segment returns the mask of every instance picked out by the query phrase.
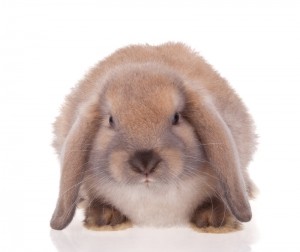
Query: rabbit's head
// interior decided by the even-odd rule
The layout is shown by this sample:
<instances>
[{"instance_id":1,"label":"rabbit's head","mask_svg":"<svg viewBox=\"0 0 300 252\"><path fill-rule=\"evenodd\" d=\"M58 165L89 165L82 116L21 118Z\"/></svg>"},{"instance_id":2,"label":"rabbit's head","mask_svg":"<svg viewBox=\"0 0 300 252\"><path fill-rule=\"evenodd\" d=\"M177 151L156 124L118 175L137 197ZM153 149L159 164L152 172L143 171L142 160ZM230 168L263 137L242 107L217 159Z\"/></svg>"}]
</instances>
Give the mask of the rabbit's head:
<instances>
[{"instance_id":1,"label":"rabbit's head","mask_svg":"<svg viewBox=\"0 0 300 252\"><path fill-rule=\"evenodd\" d=\"M135 66L131 65L114 71L112 75L107 78L105 87L100 99L101 117L101 122L93 144L93 148L91 152L91 162L96 174L98 170L99 177L111 179L120 183L138 184L146 183L150 185L172 183L177 179L196 173L201 163L202 157L201 147L193 127L186 119L186 99L183 88L183 81L174 72L149 64Z\"/></svg>"}]
</instances>

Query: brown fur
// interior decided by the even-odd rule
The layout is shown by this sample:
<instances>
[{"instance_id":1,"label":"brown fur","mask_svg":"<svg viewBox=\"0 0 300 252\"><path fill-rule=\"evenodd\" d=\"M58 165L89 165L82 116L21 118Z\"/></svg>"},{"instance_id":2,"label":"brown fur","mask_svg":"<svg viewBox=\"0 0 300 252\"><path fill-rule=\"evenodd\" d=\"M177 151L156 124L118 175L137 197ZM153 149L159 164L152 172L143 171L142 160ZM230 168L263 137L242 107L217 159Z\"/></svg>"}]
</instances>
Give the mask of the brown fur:
<instances>
[{"instance_id":1,"label":"brown fur","mask_svg":"<svg viewBox=\"0 0 300 252\"><path fill-rule=\"evenodd\" d=\"M86 209L86 219L85 217L84 223L86 227L92 227L111 226L115 226L119 225L128 221L126 217L119 212L121 211L119 211L112 206L105 204L98 200L93 200Z\"/></svg>"},{"instance_id":2,"label":"brown fur","mask_svg":"<svg viewBox=\"0 0 300 252\"><path fill-rule=\"evenodd\" d=\"M164 177L188 175L187 167L185 167L183 151L190 151L200 159L204 158L210 166L204 166L194 174L205 181L203 189L217 206L218 211L211 212L211 207L201 196L190 209L192 222L201 227L206 225L210 226L227 225L232 218L234 224L238 220L243 222L251 220L251 210L247 197L252 196L253 186L247 173L246 168L254 152L256 143L252 120L241 100L222 78L199 56L183 44L169 43L158 46L131 46L119 50L95 66L66 99L66 103L54 125L55 135L54 145L60 157L62 169L59 198L51 222L51 228L62 229L68 225L74 214L80 186L88 193L89 200L105 197L105 193L112 193L101 183L106 183L107 175L99 179L95 174L95 168L100 166L109 167L108 172L116 183L121 183L127 179L137 182L141 177L132 171L125 164L134 151L152 148L157 152L167 165L162 164L155 172L152 178L159 181ZM102 216L109 220L113 217L106 207L105 214L98 215L97 207L93 206L86 213L86 225L93 226L94 221ZM181 112L180 126L167 126L175 112ZM115 121L113 128L109 123L109 118L112 114ZM102 153L103 159L110 155L103 164L97 153ZM119 199L115 198L116 204L125 205ZM187 183L190 178L181 178L182 183ZM225 220L220 223L220 218L225 214ZM116 214L124 217L124 212ZM110 221L103 221L104 225Z\"/></svg>"},{"instance_id":3,"label":"brown fur","mask_svg":"<svg viewBox=\"0 0 300 252\"><path fill-rule=\"evenodd\" d=\"M196 210L191 220L192 224L193 222L197 227L202 228L212 227L216 228L227 225L231 224L232 226L232 219L233 219L230 213L226 208L222 201L219 200L221 199L214 197L216 198L211 198L201 204ZM237 223L236 219L235 222ZM236 226L236 224L233 225Z\"/></svg>"}]
</instances>

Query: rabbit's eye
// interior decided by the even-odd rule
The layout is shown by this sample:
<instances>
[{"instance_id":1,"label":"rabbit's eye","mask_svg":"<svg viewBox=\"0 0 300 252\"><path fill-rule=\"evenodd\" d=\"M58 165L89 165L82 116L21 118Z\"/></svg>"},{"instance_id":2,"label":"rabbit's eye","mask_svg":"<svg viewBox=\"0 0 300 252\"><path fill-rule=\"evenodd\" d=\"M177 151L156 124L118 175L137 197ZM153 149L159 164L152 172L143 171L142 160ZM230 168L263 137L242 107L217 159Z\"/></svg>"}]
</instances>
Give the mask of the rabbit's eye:
<instances>
[{"instance_id":1,"label":"rabbit's eye","mask_svg":"<svg viewBox=\"0 0 300 252\"><path fill-rule=\"evenodd\" d=\"M114 121L112 116L110 116L109 119L109 123L112 128L114 125Z\"/></svg>"},{"instance_id":2,"label":"rabbit's eye","mask_svg":"<svg viewBox=\"0 0 300 252\"><path fill-rule=\"evenodd\" d=\"M172 122L173 125L177 125L179 122L180 116L178 112L177 111L174 115Z\"/></svg>"}]
</instances>

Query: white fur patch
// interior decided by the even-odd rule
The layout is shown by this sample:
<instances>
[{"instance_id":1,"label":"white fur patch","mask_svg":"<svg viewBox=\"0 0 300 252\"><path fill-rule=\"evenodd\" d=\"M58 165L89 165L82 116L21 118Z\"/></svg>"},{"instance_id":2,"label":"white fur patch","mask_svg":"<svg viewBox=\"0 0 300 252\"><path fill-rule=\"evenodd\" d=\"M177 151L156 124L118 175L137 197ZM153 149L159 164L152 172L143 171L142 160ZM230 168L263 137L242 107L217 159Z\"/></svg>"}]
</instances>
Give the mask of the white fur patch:
<instances>
[{"instance_id":1,"label":"white fur patch","mask_svg":"<svg viewBox=\"0 0 300 252\"><path fill-rule=\"evenodd\" d=\"M159 185L150 184L148 187L146 184L134 185L129 185L105 184L101 190L101 195L109 203L113 205L120 211L129 218L134 225L143 226L169 226L184 225L189 222L195 209L203 200L209 196L209 192L203 177L196 177L185 181L181 181L179 184Z\"/></svg>"}]
</instances>

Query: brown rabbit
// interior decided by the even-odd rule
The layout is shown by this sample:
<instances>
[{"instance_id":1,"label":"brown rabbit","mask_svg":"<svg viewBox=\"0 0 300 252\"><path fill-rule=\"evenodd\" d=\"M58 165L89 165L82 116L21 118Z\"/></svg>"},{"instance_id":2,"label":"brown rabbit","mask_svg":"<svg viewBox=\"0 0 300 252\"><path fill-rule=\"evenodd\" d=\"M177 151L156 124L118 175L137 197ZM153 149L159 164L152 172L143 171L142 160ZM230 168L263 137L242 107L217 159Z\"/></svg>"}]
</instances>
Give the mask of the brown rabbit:
<instances>
[{"instance_id":1,"label":"brown rabbit","mask_svg":"<svg viewBox=\"0 0 300 252\"><path fill-rule=\"evenodd\" d=\"M185 45L178 43L168 43L158 46L130 46L119 50L98 64L71 93L67 98L66 103L55 123L55 137L54 145L60 157L61 169L60 191L56 208L51 221L51 228L61 230L71 222L79 199L83 198L87 202L85 212L85 225L88 227L109 225L113 226L129 221L135 225L167 226L182 225L192 222L199 227L217 227L225 225L233 219L236 223L251 220L251 209L248 201L252 194L253 187L247 173L246 168L254 152L256 143L252 120L241 100L222 78L199 56Z\"/></svg>"}]
</instances>

